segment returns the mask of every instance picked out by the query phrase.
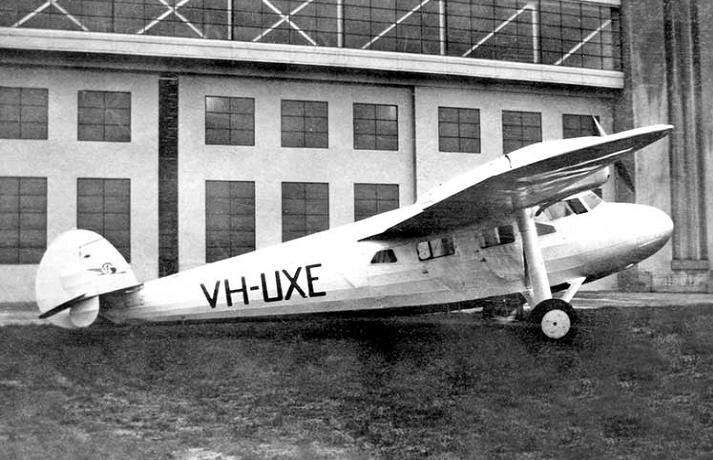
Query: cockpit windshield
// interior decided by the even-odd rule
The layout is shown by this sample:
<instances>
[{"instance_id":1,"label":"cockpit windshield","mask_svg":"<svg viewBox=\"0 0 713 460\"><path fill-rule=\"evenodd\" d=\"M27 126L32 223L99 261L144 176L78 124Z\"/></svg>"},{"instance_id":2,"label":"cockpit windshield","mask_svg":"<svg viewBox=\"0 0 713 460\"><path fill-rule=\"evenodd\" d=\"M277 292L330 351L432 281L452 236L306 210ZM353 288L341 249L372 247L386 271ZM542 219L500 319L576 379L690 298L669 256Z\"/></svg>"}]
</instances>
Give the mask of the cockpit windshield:
<instances>
[{"instance_id":1,"label":"cockpit windshield","mask_svg":"<svg viewBox=\"0 0 713 460\"><path fill-rule=\"evenodd\" d=\"M548 219L552 221L576 214L583 214L592 210L602 203L602 199L590 190L573 196L559 202L552 204L541 211Z\"/></svg>"}]
</instances>

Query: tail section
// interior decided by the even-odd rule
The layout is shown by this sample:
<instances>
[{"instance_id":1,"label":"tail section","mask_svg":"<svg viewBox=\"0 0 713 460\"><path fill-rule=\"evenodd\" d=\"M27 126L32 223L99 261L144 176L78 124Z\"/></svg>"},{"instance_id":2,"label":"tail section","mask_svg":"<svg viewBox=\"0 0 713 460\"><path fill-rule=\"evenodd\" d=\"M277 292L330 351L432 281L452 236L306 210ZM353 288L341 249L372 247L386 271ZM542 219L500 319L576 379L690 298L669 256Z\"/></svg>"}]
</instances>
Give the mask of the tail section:
<instances>
[{"instance_id":1,"label":"tail section","mask_svg":"<svg viewBox=\"0 0 713 460\"><path fill-rule=\"evenodd\" d=\"M95 321L99 313L99 295L141 286L124 257L105 239L96 233L86 230L70 230L57 237L49 246L40 263L35 283L36 301L41 313L40 317L45 318L55 325L66 328L74 328L87 327Z\"/></svg>"}]
</instances>

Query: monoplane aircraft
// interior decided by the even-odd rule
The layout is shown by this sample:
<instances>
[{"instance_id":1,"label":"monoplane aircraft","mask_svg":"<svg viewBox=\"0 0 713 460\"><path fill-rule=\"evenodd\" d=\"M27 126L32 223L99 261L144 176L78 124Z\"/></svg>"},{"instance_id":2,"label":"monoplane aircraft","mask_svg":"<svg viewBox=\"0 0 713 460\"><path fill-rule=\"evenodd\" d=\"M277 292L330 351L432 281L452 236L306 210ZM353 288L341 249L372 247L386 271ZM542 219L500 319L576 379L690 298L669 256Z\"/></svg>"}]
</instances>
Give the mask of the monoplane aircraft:
<instances>
[{"instance_id":1,"label":"monoplane aircraft","mask_svg":"<svg viewBox=\"0 0 713 460\"><path fill-rule=\"evenodd\" d=\"M655 125L614 134L547 141L530 145L498 158L453 179L417 199L416 203L353 223L146 282L140 282L124 258L106 239L91 231L75 229L62 234L51 243L41 261L36 280L36 298L42 317L63 328L89 327L99 316L117 323L140 321L170 322L272 318L333 314L397 314L472 307L475 300L520 293L527 301L521 312L547 338L555 340L571 337L577 319L570 302L582 284L625 269L657 252L669 239L673 228L672 220L659 209L637 204L603 202L592 190L607 181L609 165L667 135L673 128L668 125Z\"/></svg>"}]
</instances>

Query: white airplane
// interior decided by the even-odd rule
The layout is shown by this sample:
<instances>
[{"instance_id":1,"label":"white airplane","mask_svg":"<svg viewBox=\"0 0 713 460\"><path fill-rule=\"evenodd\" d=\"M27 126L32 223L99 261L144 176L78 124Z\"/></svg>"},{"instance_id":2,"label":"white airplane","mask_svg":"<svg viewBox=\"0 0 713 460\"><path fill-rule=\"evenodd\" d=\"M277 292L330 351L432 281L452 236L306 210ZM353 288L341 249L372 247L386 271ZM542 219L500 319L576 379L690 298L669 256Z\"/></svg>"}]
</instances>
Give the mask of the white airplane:
<instances>
[{"instance_id":1,"label":"white airplane","mask_svg":"<svg viewBox=\"0 0 713 460\"><path fill-rule=\"evenodd\" d=\"M615 134L540 142L512 152L453 179L422 196L414 204L350 224L143 283L139 282L128 263L106 239L88 230L71 230L54 239L42 258L36 280L36 300L42 317L63 328L89 327L100 316L116 323L139 321L175 322L289 317L319 314L394 314L472 308L475 300L520 293L528 300L521 312L549 339L562 339L573 336L576 317L570 301L582 284L625 269L658 251L669 240L674 226L669 216L655 208L636 204L604 202L590 190L607 181L609 164L667 135L673 126L655 125Z\"/></svg>"}]
</instances>

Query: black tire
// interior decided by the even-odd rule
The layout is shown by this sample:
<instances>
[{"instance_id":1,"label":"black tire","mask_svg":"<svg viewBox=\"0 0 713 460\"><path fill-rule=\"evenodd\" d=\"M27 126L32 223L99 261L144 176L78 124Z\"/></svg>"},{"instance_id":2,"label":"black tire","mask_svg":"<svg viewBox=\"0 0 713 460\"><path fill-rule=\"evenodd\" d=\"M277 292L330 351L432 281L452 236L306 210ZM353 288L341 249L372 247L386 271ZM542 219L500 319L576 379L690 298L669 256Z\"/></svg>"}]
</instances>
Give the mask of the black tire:
<instances>
[{"instance_id":1,"label":"black tire","mask_svg":"<svg viewBox=\"0 0 713 460\"><path fill-rule=\"evenodd\" d=\"M533 326L537 327L540 336L548 340L561 341L567 341L572 339L576 334L576 327L578 320L577 316L571 304L561 299L548 299L537 304L530 314L529 321Z\"/></svg>"}]
</instances>

